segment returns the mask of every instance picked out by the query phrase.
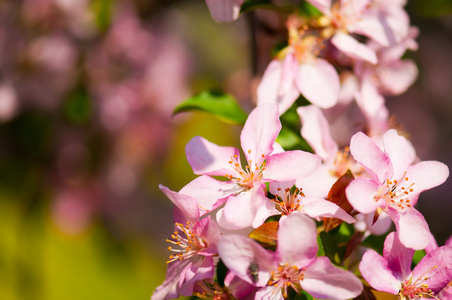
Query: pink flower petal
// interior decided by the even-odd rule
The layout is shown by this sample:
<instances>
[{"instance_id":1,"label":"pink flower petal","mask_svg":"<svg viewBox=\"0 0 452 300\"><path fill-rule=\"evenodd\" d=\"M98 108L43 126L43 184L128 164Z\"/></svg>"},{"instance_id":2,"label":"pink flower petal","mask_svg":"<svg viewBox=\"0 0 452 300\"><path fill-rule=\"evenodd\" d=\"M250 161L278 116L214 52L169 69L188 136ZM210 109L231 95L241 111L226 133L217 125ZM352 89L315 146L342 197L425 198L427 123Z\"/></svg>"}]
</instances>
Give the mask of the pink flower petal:
<instances>
[{"instance_id":1,"label":"pink flower petal","mask_svg":"<svg viewBox=\"0 0 452 300\"><path fill-rule=\"evenodd\" d=\"M232 272L228 272L224 281L225 285L228 289L229 293L237 299L250 299L250 300L254 299L253 295L256 291L259 288L241 279L233 273Z\"/></svg>"},{"instance_id":2,"label":"pink flower petal","mask_svg":"<svg viewBox=\"0 0 452 300\"><path fill-rule=\"evenodd\" d=\"M430 231L427 223L421 213L414 208L409 209L403 213L401 213L391 208L384 210L390 215L394 222L396 226L399 238L402 244L406 247L411 248L415 250L421 250L426 248L429 242L430 236Z\"/></svg>"},{"instance_id":3,"label":"pink flower petal","mask_svg":"<svg viewBox=\"0 0 452 300\"><path fill-rule=\"evenodd\" d=\"M403 137L398 135L397 131L395 129L391 129L386 132L383 136L384 149L391 161L393 168L393 172L392 179L400 180L402 176L411 164L415 158L415 151L412 145Z\"/></svg>"},{"instance_id":4,"label":"pink flower petal","mask_svg":"<svg viewBox=\"0 0 452 300\"><path fill-rule=\"evenodd\" d=\"M411 264L414 253L413 249L405 247L400 241L396 233L392 231L386 238L384 244L383 258L386 260L388 265L391 270L392 275L399 280L402 281L410 276L411 270Z\"/></svg>"},{"instance_id":5,"label":"pink flower petal","mask_svg":"<svg viewBox=\"0 0 452 300\"><path fill-rule=\"evenodd\" d=\"M240 9L241 5L243 4L244 0L206 0L206 3L209 9L211 15L214 20L218 22L230 22L235 20L239 17Z\"/></svg>"},{"instance_id":6,"label":"pink flower petal","mask_svg":"<svg viewBox=\"0 0 452 300\"><path fill-rule=\"evenodd\" d=\"M224 235L218 244L218 252L221 259L231 272L243 280L251 284L258 286L265 286L270 278L270 270L276 268L273 261L273 253L265 249L252 239L244 236L232 234L234 235ZM257 265L256 269L258 281L253 283L250 267L251 263Z\"/></svg>"},{"instance_id":7,"label":"pink flower petal","mask_svg":"<svg viewBox=\"0 0 452 300\"><path fill-rule=\"evenodd\" d=\"M215 271L215 267L214 262L212 257L197 256L197 257L192 259L187 267L183 269L180 274L179 285L179 291L180 295L188 297L192 295L196 281L208 278L213 278Z\"/></svg>"},{"instance_id":8,"label":"pink flower petal","mask_svg":"<svg viewBox=\"0 0 452 300\"><path fill-rule=\"evenodd\" d=\"M361 294L363 287L362 283L355 275L348 271L343 270L333 265L327 257L318 257L313 263L306 267L306 270L304 275L304 279L300 281L300 286L306 291L314 297L320 299L349 299L354 298Z\"/></svg>"},{"instance_id":9,"label":"pink flower petal","mask_svg":"<svg viewBox=\"0 0 452 300\"><path fill-rule=\"evenodd\" d=\"M303 205L303 212L309 216L321 222L323 218L336 218L344 221L350 224L356 222L356 220L341 208L335 204L329 201L322 199L317 199L304 204Z\"/></svg>"},{"instance_id":10,"label":"pink flower petal","mask_svg":"<svg viewBox=\"0 0 452 300\"><path fill-rule=\"evenodd\" d=\"M452 281L452 246L442 246L431 252L422 259L417 266L413 269L413 279L423 278L427 277L428 279L423 281L423 283L428 285L428 288L432 290L434 293L438 293L440 291L445 287Z\"/></svg>"},{"instance_id":11,"label":"pink flower petal","mask_svg":"<svg viewBox=\"0 0 452 300\"><path fill-rule=\"evenodd\" d=\"M384 92L393 95L398 95L403 93L413 84L416 79L418 75L418 70L414 62L408 59L404 60L393 61L385 68L377 69L377 73L382 85Z\"/></svg>"},{"instance_id":12,"label":"pink flower petal","mask_svg":"<svg viewBox=\"0 0 452 300\"><path fill-rule=\"evenodd\" d=\"M393 223L391 218L385 212L381 212L379 216L377 221L374 223L373 222L374 217L374 213L366 214L365 217L366 226L369 231L374 235L381 235L389 231L390 228L392 224Z\"/></svg>"},{"instance_id":13,"label":"pink flower petal","mask_svg":"<svg viewBox=\"0 0 452 300\"><path fill-rule=\"evenodd\" d=\"M289 265L295 265L301 268L305 266L315 258L318 249L316 227L314 221L301 213L292 213L285 218L281 219L278 234L278 243L276 252L279 257L281 262L285 263L289 263Z\"/></svg>"},{"instance_id":14,"label":"pink flower petal","mask_svg":"<svg viewBox=\"0 0 452 300\"><path fill-rule=\"evenodd\" d=\"M376 55L374 51L365 45L360 43L348 34L341 32L337 32L331 40L332 44L336 47L342 52L350 58L360 60L364 60L372 64L376 64L378 60Z\"/></svg>"},{"instance_id":15,"label":"pink flower petal","mask_svg":"<svg viewBox=\"0 0 452 300\"><path fill-rule=\"evenodd\" d=\"M379 291L387 292L396 295L401 288L401 282L399 279L395 278L390 269L386 260L376 252L373 250L368 250L363 256L361 261L359 265L359 269L364 279L368 282L370 286Z\"/></svg>"},{"instance_id":16,"label":"pink flower petal","mask_svg":"<svg viewBox=\"0 0 452 300\"><path fill-rule=\"evenodd\" d=\"M235 172L230 165L229 162L234 155L239 156L239 150L232 147L222 147L214 144L199 136L195 136L186 146L186 153L187 159L195 174L200 175L204 174L209 175L223 176Z\"/></svg>"},{"instance_id":17,"label":"pink flower petal","mask_svg":"<svg viewBox=\"0 0 452 300\"><path fill-rule=\"evenodd\" d=\"M306 196L320 198L326 198L331 188L338 178L330 173L330 166L322 164L314 173L306 177L300 178L297 179L296 184L297 187L301 188Z\"/></svg>"},{"instance_id":18,"label":"pink flower petal","mask_svg":"<svg viewBox=\"0 0 452 300\"><path fill-rule=\"evenodd\" d=\"M303 151L297 150L289 151L268 156L263 176L263 180L278 181L285 181L294 180L301 177L305 177L313 173L317 169L321 162L320 158L316 155Z\"/></svg>"},{"instance_id":19,"label":"pink flower petal","mask_svg":"<svg viewBox=\"0 0 452 300\"><path fill-rule=\"evenodd\" d=\"M446 164L436 161L424 161L409 167L405 176L409 179L406 182L407 186L413 183L415 184L410 187L413 189L413 194L418 194L424 191L435 187L440 185L445 182L449 175L449 170Z\"/></svg>"},{"instance_id":20,"label":"pink flower petal","mask_svg":"<svg viewBox=\"0 0 452 300\"><path fill-rule=\"evenodd\" d=\"M279 120L279 115L277 105L264 103L253 110L250 114L241 133L241 142L242 148L248 161L252 160L252 166L256 163L260 165L263 161L273 150L273 144L281 129L281 124Z\"/></svg>"},{"instance_id":21,"label":"pink flower petal","mask_svg":"<svg viewBox=\"0 0 452 300\"><path fill-rule=\"evenodd\" d=\"M380 185L376 182L367 178L360 177L354 180L347 186L346 191L346 195L347 199L354 209L361 213L366 214L374 212L379 206L379 202L375 202L374 198Z\"/></svg>"},{"instance_id":22,"label":"pink flower petal","mask_svg":"<svg viewBox=\"0 0 452 300\"><path fill-rule=\"evenodd\" d=\"M274 59L268 66L257 89L257 100L258 106L264 103L279 104L279 114L281 115L290 108L298 97L300 93L296 86L294 81L298 68L298 63L292 54L287 54L283 62Z\"/></svg>"},{"instance_id":23,"label":"pink flower petal","mask_svg":"<svg viewBox=\"0 0 452 300\"><path fill-rule=\"evenodd\" d=\"M195 199L187 195L182 194L172 191L163 185L159 185L160 190L175 204L177 210L175 212L175 222L184 224L188 221L192 223L192 224L196 224L199 218L200 214L198 205Z\"/></svg>"},{"instance_id":24,"label":"pink flower petal","mask_svg":"<svg viewBox=\"0 0 452 300\"><path fill-rule=\"evenodd\" d=\"M380 112L384 107L385 103L384 97L381 94L378 89L371 80L367 77L363 77L361 80L361 86L359 92L357 92L355 96L357 104L363 112L368 118L373 116L373 118L377 117Z\"/></svg>"},{"instance_id":25,"label":"pink flower petal","mask_svg":"<svg viewBox=\"0 0 452 300\"><path fill-rule=\"evenodd\" d=\"M195 179L188 184L179 191L179 193L191 196L196 200L201 211L201 215L202 215L215 209L221 205L226 199L230 195L237 192L235 188L236 184L231 182L218 181L207 175L203 175Z\"/></svg>"},{"instance_id":26,"label":"pink flower petal","mask_svg":"<svg viewBox=\"0 0 452 300\"><path fill-rule=\"evenodd\" d=\"M301 134L311 146L317 155L318 155L325 161L332 161L335 157L338 151L338 144L332 139L329 127L329 124L322 112L321 109L313 105L296 108L302 123Z\"/></svg>"},{"instance_id":27,"label":"pink flower petal","mask_svg":"<svg viewBox=\"0 0 452 300\"><path fill-rule=\"evenodd\" d=\"M220 226L226 229L233 230L242 229L248 227L252 227L256 228L265 222L265 219L272 215L278 214L273 204L264 194L264 189L265 185L259 185L247 191L242 192L238 195L229 197L223 209L220 210L217 215L217 219Z\"/></svg>"},{"instance_id":28,"label":"pink flower petal","mask_svg":"<svg viewBox=\"0 0 452 300\"><path fill-rule=\"evenodd\" d=\"M301 63L299 67L298 75L295 80L298 88L305 98L313 104L322 108L329 108L335 105L338 100L340 89L340 83L338 74L332 65L324 59L316 59L303 63Z\"/></svg>"},{"instance_id":29,"label":"pink flower petal","mask_svg":"<svg viewBox=\"0 0 452 300\"><path fill-rule=\"evenodd\" d=\"M358 132L351 138L350 147L350 151L354 159L363 166L373 179L381 183L388 177L388 170L390 167L390 160L384 152L367 136L363 132Z\"/></svg>"}]
</instances>

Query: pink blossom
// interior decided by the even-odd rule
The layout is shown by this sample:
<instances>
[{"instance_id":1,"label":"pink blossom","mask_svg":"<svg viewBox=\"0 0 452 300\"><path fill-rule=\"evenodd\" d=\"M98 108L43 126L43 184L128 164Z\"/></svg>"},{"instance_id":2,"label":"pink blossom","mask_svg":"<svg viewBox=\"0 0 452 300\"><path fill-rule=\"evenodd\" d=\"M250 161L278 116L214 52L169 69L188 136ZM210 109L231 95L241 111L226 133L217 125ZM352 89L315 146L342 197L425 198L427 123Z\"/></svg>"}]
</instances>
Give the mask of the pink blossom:
<instances>
[{"instance_id":1,"label":"pink blossom","mask_svg":"<svg viewBox=\"0 0 452 300\"><path fill-rule=\"evenodd\" d=\"M214 20L218 22L230 22L235 20L239 17L241 5L243 4L244 0L206 0L206 3L209 9L211 15Z\"/></svg>"},{"instance_id":2,"label":"pink blossom","mask_svg":"<svg viewBox=\"0 0 452 300\"><path fill-rule=\"evenodd\" d=\"M302 188L291 189L295 182L291 181L292 182L269 182L269 191L275 196L274 202L278 211L283 215L289 215L293 213L302 213L318 221L322 221L325 218L336 218L344 221L348 223L355 223L356 220L336 204L326 200L326 199L310 195L305 193Z\"/></svg>"},{"instance_id":3,"label":"pink blossom","mask_svg":"<svg viewBox=\"0 0 452 300\"><path fill-rule=\"evenodd\" d=\"M283 60L276 59L271 62L267 68L258 87L257 93L258 99L258 105L265 103L278 103L281 114L291 107L300 94L300 93L313 104L323 108L328 108L334 106L338 100L340 88L339 76L333 66L325 59L319 58L317 54L323 46L320 38L299 32L298 27L298 19L290 18L287 23L289 34L289 46L281 52L283 57Z\"/></svg>"},{"instance_id":4,"label":"pink blossom","mask_svg":"<svg viewBox=\"0 0 452 300\"><path fill-rule=\"evenodd\" d=\"M357 175L360 171L361 167L351 158L347 149L340 150L338 145L331 135L330 126L321 109L315 106L312 105L308 106L299 107L297 111L302 122L301 134L311 146L316 154L322 158L322 163L318 169L311 175L297 179L296 185L303 188L305 194L322 198L326 198L332 186L337 180L341 176L349 169Z\"/></svg>"},{"instance_id":5,"label":"pink blossom","mask_svg":"<svg viewBox=\"0 0 452 300\"><path fill-rule=\"evenodd\" d=\"M204 197L209 197L216 200L228 198L224 207L218 213L217 218L220 225L227 229L242 229L250 226L257 227L263 223L268 216L275 214L274 204L265 196L266 191L265 182L272 182L292 180L309 175L318 167L320 160L317 156L303 151L294 151L281 152L282 148L274 142L281 127L278 112L276 105L264 104L259 106L250 114L241 134L241 142L248 164L244 169L241 165L238 149L231 147L220 147L200 137L193 138L186 146L187 159L196 175L225 176L230 180L212 185L213 188L205 188L206 192ZM200 179L196 186L189 186L192 191L202 187L202 183Z\"/></svg>"},{"instance_id":6,"label":"pink blossom","mask_svg":"<svg viewBox=\"0 0 452 300\"><path fill-rule=\"evenodd\" d=\"M398 238L398 234L390 233L385 240L383 257L373 250L369 250L365 253L359 266L362 275L366 280L374 289L400 296L401 299L413 299L426 298L445 299L434 297L452 280L452 245L440 247L426 255L411 272L411 263L414 252L414 250L404 246Z\"/></svg>"},{"instance_id":7,"label":"pink blossom","mask_svg":"<svg viewBox=\"0 0 452 300\"><path fill-rule=\"evenodd\" d=\"M316 298L325 299L347 299L357 297L362 292L362 285L359 279L350 272L341 269L333 265L327 257L316 257L318 248L315 222L300 214L292 214L280 221L278 232L278 243L276 253L265 249L256 242L250 238L239 235L230 235L224 236L218 245L220 257L230 271L243 280L260 288L256 293L255 299L284 299L288 294L289 286L298 293L304 290Z\"/></svg>"},{"instance_id":8,"label":"pink blossom","mask_svg":"<svg viewBox=\"0 0 452 300\"><path fill-rule=\"evenodd\" d=\"M417 77L418 71L414 62L408 59L400 60L407 49L416 49L417 45L414 39L418 33L417 29L413 27L402 41L389 47L383 47L379 44L374 42L369 43L369 47L373 49L377 54L378 58L378 64L374 65L363 61L355 61L355 73L359 80L360 86L355 96L357 103L365 115L369 118L376 118L384 108L385 102L383 95L398 95L403 93L410 87Z\"/></svg>"},{"instance_id":9,"label":"pink blossom","mask_svg":"<svg viewBox=\"0 0 452 300\"><path fill-rule=\"evenodd\" d=\"M167 249L175 253L169 256L166 278L162 285L156 288L151 298L153 300L161 300L174 299L180 296L192 296L195 283L199 280L213 277L214 273L214 261L213 256L217 254L217 245L220 235L215 223L208 217L199 220L200 215L197 201L189 196L174 192L163 186L159 187L176 206L174 213L175 226L176 230L167 241L173 245Z\"/></svg>"},{"instance_id":10,"label":"pink blossom","mask_svg":"<svg viewBox=\"0 0 452 300\"><path fill-rule=\"evenodd\" d=\"M382 150L367 136L360 131L351 138L350 150L355 160L363 166L369 177L360 177L352 181L346 189L346 197L355 210L365 214L376 212L376 218L381 210L386 212L396 225L400 240L406 246L417 250L425 248L429 241L430 234L427 223L421 214L413 207L416 203L420 193L425 190L438 186L446 180L449 174L448 166L436 161L426 161L411 165L415 157L414 150L405 138L397 134L396 130L389 130L383 136Z\"/></svg>"}]
</instances>

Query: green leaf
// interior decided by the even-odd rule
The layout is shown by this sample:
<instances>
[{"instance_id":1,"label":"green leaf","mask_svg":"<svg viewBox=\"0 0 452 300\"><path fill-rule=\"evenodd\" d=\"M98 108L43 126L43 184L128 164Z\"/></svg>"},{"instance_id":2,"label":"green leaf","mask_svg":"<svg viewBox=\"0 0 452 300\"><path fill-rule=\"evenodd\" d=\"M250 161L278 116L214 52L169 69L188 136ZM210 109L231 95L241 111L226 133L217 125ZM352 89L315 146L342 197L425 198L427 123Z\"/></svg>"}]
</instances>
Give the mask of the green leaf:
<instances>
[{"instance_id":1,"label":"green leaf","mask_svg":"<svg viewBox=\"0 0 452 300\"><path fill-rule=\"evenodd\" d=\"M413 267L417 265L422 259L426 254L426 251L424 250L418 250L414 252L413 259L412 258Z\"/></svg>"},{"instance_id":2,"label":"green leaf","mask_svg":"<svg viewBox=\"0 0 452 300\"><path fill-rule=\"evenodd\" d=\"M384 242L385 241L387 234L385 234L383 235L378 236L372 235L368 236L362 243L363 246L370 248L376 251L382 255Z\"/></svg>"},{"instance_id":3,"label":"green leaf","mask_svg":"<svg viewBox=\"0 0 452 300\"><path fill-rule=\"evenodd\" d=\"M330 258L331 262L338 264L336 255L338 251L337 244L336 240L329 234L323 231L319 234L318 238L319 248L319 253L321 247L324 254L324 255Z\"/></svg>"},{"instance_id":4,"label":"green leaf","mask_svg":"<svg viewBox=\"0 0 452 300\"><path fill-rule=\"evenodd\" d=\"M302 1L299 6L299 14L306 17L317 17L322 16L322 13L315 7L313 5L306 1Z\"/></svg>"},{"instance_id":5,"label":"green leaf","mask_svg":"<svg viewBox=\"0 0 452 300\"><path fill-rule=\"evenodd\" d=\"M204 91L188 99L175 108L174 113L175 114L188 111L204 111L212 114L224 122L241 125L244 124L247 118L247 114L242 109L236 101L233 96L223 93L215 91Z\"/></svg>"},{"instance_id":6,"label":"green leaf","mask_svg":"<svg viewBox=\"0 0 452 300\"><path fill-rule=\"evenodd\" d=\"M285 150L300 150L307 151L313 153L313 151L309 144L304 140L301 136L290 129L283 127L280 132L276 140Z\"/></svg>"},{"instance_id":7,"label":"green leaf","mask_svg":"<svg viewBox=\"0 0 452 300\"><path fill-rule=\"evenodd\" d=\"M95 18L95 22L98 28L102 31L103 31L107 30L111 23L112 12L113 0L93 0L91 3L91 8L94 13Z\"/></svg>"},{"instance_id":8,"label":"green leaf","mask_svg":"<svg viewBox=\"0 0 452 300\"><path fill-rule=\"evenodd\" d=\"M273 4L271 0L244 0L246 1L242 4L240 12L242 13L253 10L258 9L265 9L283 12L290 13L294 12L295 11L295 7L291 5L281 6L277 6Z\"/></svg>"}]
</instances>

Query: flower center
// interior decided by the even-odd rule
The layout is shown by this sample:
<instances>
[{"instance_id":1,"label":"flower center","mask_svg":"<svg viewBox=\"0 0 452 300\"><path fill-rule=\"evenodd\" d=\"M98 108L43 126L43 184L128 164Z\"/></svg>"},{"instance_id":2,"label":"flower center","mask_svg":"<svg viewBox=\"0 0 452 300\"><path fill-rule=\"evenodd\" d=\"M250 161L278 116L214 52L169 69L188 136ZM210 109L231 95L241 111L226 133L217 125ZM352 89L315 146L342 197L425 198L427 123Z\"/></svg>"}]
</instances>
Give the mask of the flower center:
<instances>
[{"instance_id":1,"label":"flower center","mask_svg":"<svg viewBox=\"0 0 452 300\"><path fill-rule=\"evenodd\" d=\"M411 202L409 198L409 194L413 192L413 187L414 183L409 184L409 178L405 176L406 172L402 176L400 180L392 180L386 179L385 183L379 190L374 198L377 201L383 199L386 201L387 205L397 210L402 211L412 207Z\"/></svg>"},{"instance_id":2,"label":"flower center","mask_svg":"<svg viewBox=\"0 0 452 300\"><path fill-rule=\"evenodd\" d=\"M284 191L284 195L276 194L276 198L271 200L276 204L276 209L284 215L288 215L295 211L301 210L304 207L300 204L301 198L305 196L301 189L296 188L292 193L290 188L286 188ZM278 192L281 191L281 188L278 188Z\"/></svg>"},{"instance_id":3,"label":"flower center","mask_svg":"<svg viewBox=\"0 0 452 300\"><path fill-rule=\"evenodd\" d=\"M205 279L197 282L200 292L194 292L194 296L204 299L211 299L216 300L229 299L228 295L217 283L212 280L214 279Z\"/></svg>"},{"instance_id":4,"label":"flower center","mask_svg":"<svg viewBox=\"0 0 452 300\"><path fill-rule=\"evenodd\" d=\"M434 266L434 267L427 271L421 276L414 281L412 276L403 283L402 284L402 288L399 293L400 299L406 299L408 298L413 299L416 297L423 298L440 299L435 297L433 293L429 288L427 284L423 283L425 281L429 279L429 277L424 276L438 266Z\"/></svg>"},{"instance_id":5,"label":"flower center","mask_svg":"<svg viewBox=\"0 0 452 300\"><path fill-rule=\"evenodd\" d=\"M345 147L343 150L339 150L336 155L332 168L329 171L331 175L339 178L347 172L347 170L351 170L354 175L356 176L360 176L363 172L363 171L362 167L358 164L356 162L350 154L350 150L349 147Z\"/></svg>"},{"instance_id":6,"label":"flower center","mask_svg":"<svg viewBox=\"0 0 452 300\"><path fill-rule=\"evenodd\" d=\"M180 231L176 230L171 236L172 240L167 239L166 241L178 247L177 250L171 246L167 249L176 253L169 256L169 260L167 263L173 262L173 261L186 259L191 257L197 254L201 250L206 248L207 246L206 242L198 236L195 235L191 229L190 222L187 222L186 226L180 223L175 223L175 225Z\"/></svg>"},{"instance_id":7,"label":"flower center","mask_svg":"<svg viewBox=\"0 0 452 300\"><path fill-rule=\"evenodd\" d=\"M260 164L256 163L253 164L252 160L248 160L248 164L244 170L238 160L238 156L234 154L229 161L229 163L235 172L235 176L228 174L224 175L225 177L234 182L241 187L248 189L252 188L255 182L259 182L262 178L262 174L265 169L265 161ZM248 150L249 155L251 152L251 150ZM263 153L262 155L263 159L265 156Z\"/></svg>"},{"instance_id":8,"label":"flower center","mask_svg":"<svg viewBox=\"0 0 452 300\"><path fill-rule=\"evenodd\" d=\"M292 287L297 293L301 293L301 288L299 282L305 278L303 273L304 269L299 269L295 266L290 266L287 264L279 266L277 271L272 271L271 275L272 275L268 283L269 286L273 286L275 288L274 292L280 289L284 297L287 298L288 294L288 287Z\"/></svg>"}]
</instances>

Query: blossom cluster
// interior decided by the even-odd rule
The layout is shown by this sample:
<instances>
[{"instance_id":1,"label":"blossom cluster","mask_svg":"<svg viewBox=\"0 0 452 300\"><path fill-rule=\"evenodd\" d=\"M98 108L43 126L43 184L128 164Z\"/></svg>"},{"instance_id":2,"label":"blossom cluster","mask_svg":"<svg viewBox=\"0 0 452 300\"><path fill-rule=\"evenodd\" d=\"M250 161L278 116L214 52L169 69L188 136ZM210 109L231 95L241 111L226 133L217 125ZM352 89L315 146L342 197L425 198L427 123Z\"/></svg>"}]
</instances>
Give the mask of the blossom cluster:
<instances>
[{"instance_id":1,"label":"blossom cluster","mask_svg":"<svg viewBox=\"0 0 452 300\"><path fill-rule=\"evenodd\" d=\"M452 246L450 241L444 246L438 247L423 216L415 207L421 192L443 184L449 176L449 168L439 161L420 161L410 140L391 123L384 96L402 94L417 77L417 68L411 60L400 59L407 49L415 50L417 30L411 26L402 1L378 0L306 0L317 10L313 14L290 14L287 20L288 43L268 66L257 89L257 107L249 114L240 136L243 158L239 149L215 145L202 137L194 137L185 147L187 159L197 177L176 193L163 185L159 187L174 204L175 231L167 241L171 244L166 279L154 292L151 300L172 299L182 296L221 299L276 299L291 298L298 294L308 299L374 299L371 289L396 295L401 299L416 299L420 298L451 299L452 263ZM300 136L308 143L312 151L286 149L277 141L283 127L281 120L288 110L296 111L301 121ZM346 145L339 145L331 131L331 121L354 101L365 120L362 130L350 130L351 126L340 129L351 137ZM231 21L238 17L243 1L208 0L207 4L214 18L219 21ZM379 235L386 236L379 252L366 247L365 238ZM427 253L411 271L414 253L421 250Z\"/></svg>"}]
</instances>

